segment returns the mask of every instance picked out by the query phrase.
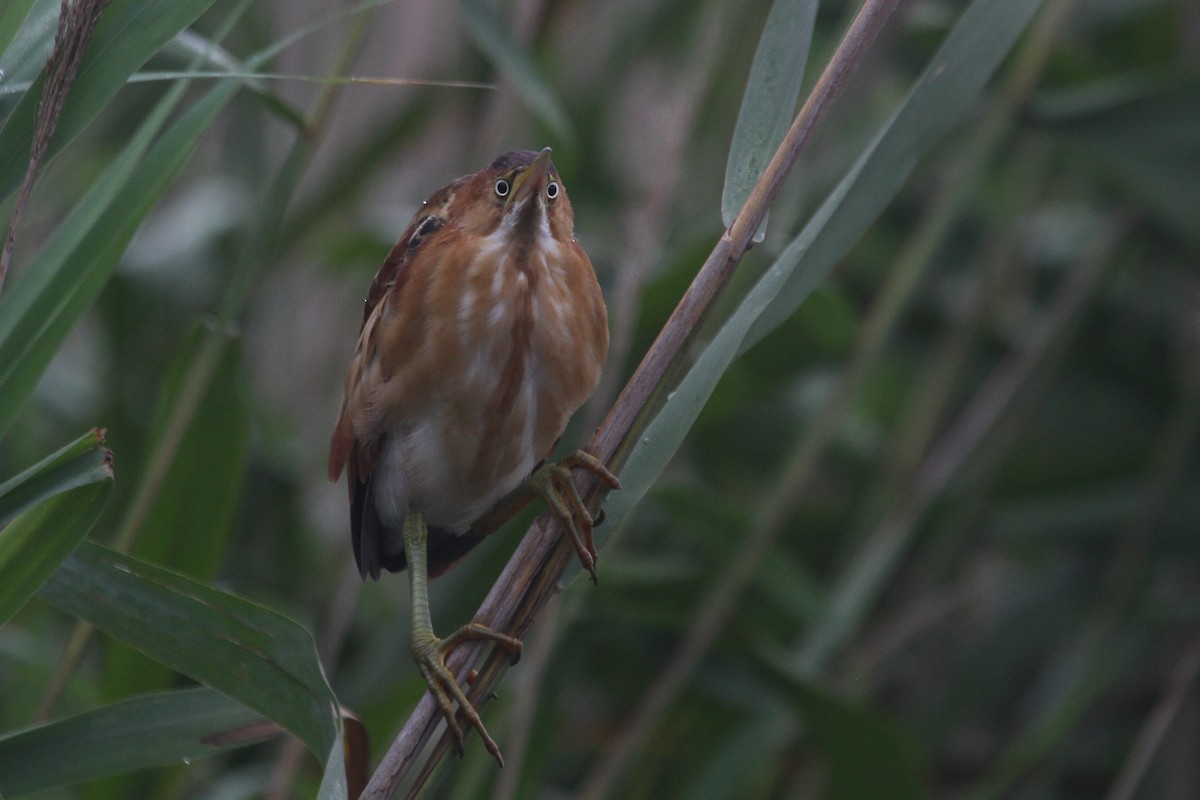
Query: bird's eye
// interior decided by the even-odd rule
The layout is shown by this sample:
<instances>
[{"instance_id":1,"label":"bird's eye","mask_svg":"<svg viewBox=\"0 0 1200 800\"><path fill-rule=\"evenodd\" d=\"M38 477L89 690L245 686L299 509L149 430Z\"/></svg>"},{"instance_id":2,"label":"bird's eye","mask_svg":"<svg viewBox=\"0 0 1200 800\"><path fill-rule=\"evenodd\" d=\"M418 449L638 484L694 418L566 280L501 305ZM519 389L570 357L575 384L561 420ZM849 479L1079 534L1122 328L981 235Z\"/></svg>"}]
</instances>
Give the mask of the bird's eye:
<instances>
[{"instance_id":1,"label":"bird's eye","mask_svg":"<svg viewBox=\"0 0 1200 800\"><path fill-rule=\"evenodd\" d=\"M510 183L505 179L502 178L497 180L494 186L494 191L498 197L504 197L508 195L510 191Z\"/></svg>"},{"instance_id":2,"label":"bird's eye","mask_svg":"<svg viewBox=\"0 0 1200 800\"><path fill-rule=\"evenodd\" d=\"M546 188L546 195L548 199L553 200L559 196L560 191L560 187L557 182L551 181Z\"/></svg>"}]
</instances>

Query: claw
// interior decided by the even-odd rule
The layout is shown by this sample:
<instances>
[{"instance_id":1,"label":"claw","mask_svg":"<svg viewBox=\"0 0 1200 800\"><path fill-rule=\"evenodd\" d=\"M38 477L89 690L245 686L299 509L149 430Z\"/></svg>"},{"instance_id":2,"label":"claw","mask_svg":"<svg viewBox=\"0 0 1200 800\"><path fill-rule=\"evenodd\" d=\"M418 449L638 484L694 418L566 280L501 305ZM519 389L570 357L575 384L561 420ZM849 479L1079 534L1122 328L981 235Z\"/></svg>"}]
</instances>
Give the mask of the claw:
<instances>
[{"instance_id":1,"label":"claw","mask_svg":"<svg viewBox=\"0 0 1200 800\"><path fill-rule=\"evenodd\" d=\"M516 638L497 632L477 623L468 623L446 638L424 637L413 640L413 657L447 723L447 727L454 739L460 756L464 750L464 733L457 720L453 706L456 701L460 711L469 724L478 731L486 748L502 768L503 759L498 746L489 734L478 713L453 675L446 666L445 659L451 650L462 642L480 639L493 641L513 653L515 662L519 657L523 644Z\"/></svg>"},{"instance_id":2,"label":"claw","mask_svg":"<svg viewBox=\"0 0 1200 800\"><path fill-rule=\"evenodd\" d=\"M613 490L620 489L620 481L596 457L582 450L578 450L559 462L545 465L534 472L527 483L531 491L543 498L549 508L563 524L584 569L588 571L593 584L598 581L595 566L597 555L593 535L594 521L581 496L571 474L572 467L581 467L591 472Z\"/></svg>"}]
</instances>

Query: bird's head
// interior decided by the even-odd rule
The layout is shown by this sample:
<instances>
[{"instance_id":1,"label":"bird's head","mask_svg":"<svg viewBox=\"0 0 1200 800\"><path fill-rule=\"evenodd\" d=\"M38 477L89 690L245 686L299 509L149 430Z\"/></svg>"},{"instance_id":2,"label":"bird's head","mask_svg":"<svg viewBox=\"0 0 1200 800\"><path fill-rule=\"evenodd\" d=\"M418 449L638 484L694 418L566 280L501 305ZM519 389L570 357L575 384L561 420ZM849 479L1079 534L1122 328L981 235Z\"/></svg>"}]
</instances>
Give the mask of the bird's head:
<instances>
[{"instance_id":1,"label":"bird's head","mask_svg":"<svg viewBox=\"0 0 1200 800\"><path fill-rule=\"evenodd\" d=\"M523 245L527 247L545 243L540 240L548 234L562 244L573 239L573 214L567 194L551 158L551 150L548 146L540 152L512 151L499 156L486 168L468 179L454 203L460 212L459 223L464 230L483 236L490 236L498 233L512 246Z\"/></svg>"}]
</instances>

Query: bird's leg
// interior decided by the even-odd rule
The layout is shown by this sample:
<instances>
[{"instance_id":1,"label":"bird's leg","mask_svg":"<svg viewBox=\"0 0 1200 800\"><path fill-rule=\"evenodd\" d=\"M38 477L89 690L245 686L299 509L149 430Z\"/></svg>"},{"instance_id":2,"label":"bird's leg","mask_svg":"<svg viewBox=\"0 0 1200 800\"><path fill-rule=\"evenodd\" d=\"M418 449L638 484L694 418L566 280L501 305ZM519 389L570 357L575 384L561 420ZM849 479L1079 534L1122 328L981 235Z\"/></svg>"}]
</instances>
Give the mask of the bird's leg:
<instances>
[{"instance_id":1,"label":"bird's leg","mask_svg":"<svg viewBox=\"0 0 1200 800\"><path fill-rule=\"evenodd\" d=\"M522 648L520 640L473 622L465 625L444 639L439 639L433 632L429 604L427 578L427 527L423 517L414 511L406 517L403 532L404 546L409 568L412 610L411 646L414 659L442 713L462 753L463 733L456 719L452 701L457 701L464 716L480 734L485 746L502 767L503 761L498 746L488 733L479 715L446 665L445 658L454 647L465 641L490 640L513 653L515 662Z\"/></svg>"},{"instance_id":2,"label":"bird's leg","mask_svg":"<svg viewBox=\"0 0 1200 800\"><path fill-rule=\"evenodd\" d=\"M593 582L597 580L595 565L597 555L593 537L593 519L580 495L570 470L577 466L588 470L614 490L620 489L620 481L596 457L582 450L578 450L558 462L546 464L536 470L525 483L528 489L543 499L551 510L561 521L571 539L582 565L589 573Z\"/></svg>"}]
</instances>

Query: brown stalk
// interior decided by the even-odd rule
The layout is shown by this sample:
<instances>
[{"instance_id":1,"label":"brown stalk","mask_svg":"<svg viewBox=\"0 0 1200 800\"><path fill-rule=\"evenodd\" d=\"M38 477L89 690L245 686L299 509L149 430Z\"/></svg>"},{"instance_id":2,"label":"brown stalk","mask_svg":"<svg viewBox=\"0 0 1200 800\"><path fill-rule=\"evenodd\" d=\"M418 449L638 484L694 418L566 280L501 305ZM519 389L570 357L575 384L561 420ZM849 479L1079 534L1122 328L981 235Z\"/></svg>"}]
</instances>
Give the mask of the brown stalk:
<instances>
[{"instance_id":1,"label":"brown stalk","mask_svg":"<svg viewBox=\"0 0 1200 800\"><path fill-rule=\"evenodd\" d=\"M661 119L647 124L655 133L643 146L652 148L653 157L646 160L658 166L655 172L628 186L627 211L622 220L628 244L614 262L622 265L606 292L609 309L610 341L608 365L595 392L577 415L583 430L595 429L620 390L621 365L627 362L633 343L637 302L642 288L665 245L668 218L685 163L686 138L699 111L701 95L711 84L727 10L714 4L698 27L696 54L677 68L677 79L657 97L654 105ZM553 601L543 611L532 639L539 660L533 661L529 649L522 657L522 678L511 701L505 734L505 770L497 779L494 800L510 800L516 796L528 737L533 732L532 719L541 696L541 675L552 659L557 637L565 626L546 624L546 619L560 616Z\"/></svg>"},{"instance_id":2,"label":"brown stalk","mask_svg":"<svg viewBox=\"0 0 1200 800\"><path fill-rule=\"evenodd\" d=\"M899 0L866 0L825 70L736 219L717 244L587 448L618 474L628 456L630 444L647 424L686 351L688 343L732 275L801 152ZM555 520L545 513L534 522L474 617L475 621L519 637L528 629L537 613L557 588L558 582L574 551ZM426 693L392 744L362 797L389 799L413 767L440 720L435 701ZM509 658L493 651L468 693L474 704L487 697ZM455 649L446 661L449 669L461 679L482 653L482 645L465 645ZM410 797L415 795L452 744L444 735L410 789ZM606 492L590 474L579 485L590 509L597 509Z\"/></svg>"},{"instance_id":3,"label":"brown stalk","mask_svg":"<svg viewBox=\"0 0 1200 800\"><path fill-rule=\"evenodd\" d=\"M621 365L626 363L631 353L637 316L635 311L642 288L665 247L669 216L686 163L687 137L699 113L702 95L710 86L719 51L718 44L726 23L727 11L715 5L698 25L694 40L697 44L695 56L679 68L679 78L664 95L655 98L654 105L662 120L648 122L655 134L642 147L654 148L648 161L658 166L655 172L633 186L624 203L628 210L623 219L627 245L616 261L621 267L607 293L610 316L610 348L607 368L602 374L600 384L580 414L589 430L600 421L620 389Z\"/></svg>"},{"instance_id":4,"label":"brown stalk","mask_svg":"<svg viewBox=\"0 0 1200 800\"><path fill-rule=\"evenodd\" d=\"M101 13L110 0L61 0L60 13L53 51L46 65L27 169L9 225L0 259L0 292L2 290L11 260L17 232L31 193L41 163L47 151L63 107L77 75L78 69Z\"/></svg>"}]
</instances>

